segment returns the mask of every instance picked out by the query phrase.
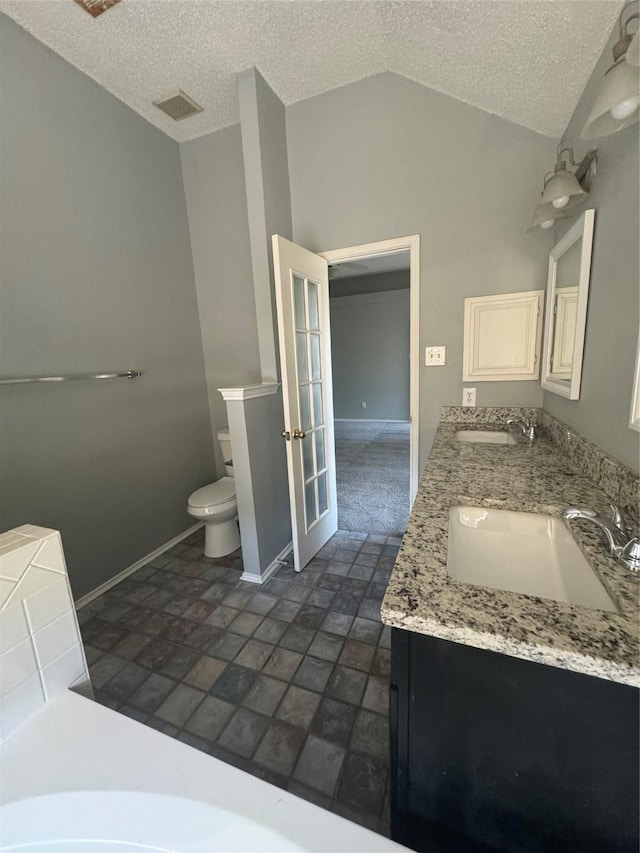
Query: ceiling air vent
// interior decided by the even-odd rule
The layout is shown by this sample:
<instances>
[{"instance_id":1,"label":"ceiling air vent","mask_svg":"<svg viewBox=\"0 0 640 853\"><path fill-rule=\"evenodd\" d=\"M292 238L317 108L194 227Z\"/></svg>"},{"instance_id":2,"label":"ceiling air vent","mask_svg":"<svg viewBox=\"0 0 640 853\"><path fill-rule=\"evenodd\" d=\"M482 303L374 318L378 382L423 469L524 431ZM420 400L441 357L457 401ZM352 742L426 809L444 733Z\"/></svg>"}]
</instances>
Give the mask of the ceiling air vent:
<instances>
[{"instance_id":1,"label":"ceiling air vent","mask_svg":"<svg viewBox=\"0 0 640 853\"><path fill-rule=\"evenodd\" d=\"M174 120L178 121L189 117L203 111L203 108L181 90L179 88L177 92L155 102L153 104Z\"/></svg>"},{"instance_id":2,"label":"ceiling air vent","mask_svg":"<svg viewBox=\"0 0 640 853\"><path fill-rule=\"evenodd\" d=\"M121 1L119 0L76 0L74 1L95 18L102 14Z\"/></svg>"}]
</instances>

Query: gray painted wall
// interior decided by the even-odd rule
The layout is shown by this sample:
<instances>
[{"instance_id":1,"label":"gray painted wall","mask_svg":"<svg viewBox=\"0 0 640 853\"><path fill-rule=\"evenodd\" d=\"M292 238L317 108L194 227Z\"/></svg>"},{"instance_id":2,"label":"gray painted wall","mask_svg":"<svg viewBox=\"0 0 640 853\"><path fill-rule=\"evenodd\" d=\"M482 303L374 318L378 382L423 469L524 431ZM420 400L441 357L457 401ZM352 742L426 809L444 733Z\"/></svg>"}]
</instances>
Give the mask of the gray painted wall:
<instances>
[{"instance_id":1,"label":"gray painted wall","mask_svg":"<svg viewBox=\"0 0 640 853\"><path fill-rule=\"evenodd\" d=\"M277 322L271 240L273 233L291 239L292 229L286 130L285 107L255 68L250 68L238 75L238 91L245 173L249 228L261 369L263 382L277 381L279 376L279 357L277 339Z\"/></svg>"},{"instance_id":2,"label":"gray painted wall","mask_svg":"<svg viewBox=\"0 0 640 853\"><path fill-rule=\"evenodd\" d=\"M279 370L276 311L271 242L272 233L291 238L291 213L284 106L255 69L249 69L238 76L238 89L255 304L262 382L277 381ZM280 434L284 422L282 394L272 395L244 402L245 427L242 438L246 444L242 451L250 469L250 478L236 471L236 488L240 509L251 502L256 535L249 538L256 546L243 551L246 570L255 573L264 571L291 541L291 522L289 505L286 454L284 442ZM241 530L246 530L250 520L240 515ZM234 452L240 438L231 436Z\"/></svg>"},{"instance_id":3,"label":"gray painted wall","mask_svg":"<svg viewBox=\"0 0 640 853\"><path fill-rule=\"evenodd\" d=\"M611 62L611 45L617 38L617 31L607 46L586 88L564 136L575 140L578 159L594 143L599 149L597 171L586 207L593 207L596 211L587 324L580 401L570 401L549 392L544 393L544 408L621 460L635 471L639 469L640 446L638 433L628 427L639 324L639 232L639 127L638 123L616 134L593 142L580 140L580 134L592 105L598 86ZM567 230L557 227L554 231L554 243Z\"/></svg>"},{"instance_id":4,"label":"gray painted wall","mask_svg":"<svg viewBox=\"0 0 640 853\"><path fill-rule=\"evenodd\" d=\"M289 504L289 494L284 440L281 436L283 403L281 389L276 395L261 397L245 402L245 411L249 456L253 485L254 508L256 520L259 561L261 572L268 568L273 561L291 542L291 522Z\"/></svg>"},{"instance_id":5,"label":"gray painted wall","mask_svg":"<svg viewBox=\"0 0 640 853\"><path fill-rule=\"evenodd\" d=\"M143 379L12 387L0 391L0 530L27 522L61 529L74 595L79 597L194 524L185 508L190 492L213 479L213 457L201 341L178 145L0 14L2 207L0 371L5 375L90 372L135 367L145 371Z\"/></svg>"},{"instance_id":6,"label":"gray painted wall","mask_svg":"<svg viewBox=\"0 0 640 853\"><path fill-rule=\"evenodd\" d=\"M555 141L387 72L287 107L287 132L295 241L317 252L417 233L421 235L421 354L426 345L447 345L447 364L443 367L420 367L420 465L424 465L443 404L461 404L462 395L463 299L470 296L545 288L550 237L543 232L526 234L543 175L554 163ZM542 394L539 382L477 383L477 405L541 405Z\"/></svg>"},{"instance_id":7,"label":"gray painted wall","mask_svg":"<svg viewBox=\"0 0 640 853\"><path fill-rule=\"evenodd\" d=\"M237 125L180 145L183 174L205 362L211 419L215 432L228 423L226 407L218 388L260 383L260 367L247 212L247 207L240 126ZM223 475L222 458L216 441L216 454L219 476Z\"/></svg>"},{"instance_id":8,"label":"gray painted wall","mask_svg":"<svg viewBox=\"0 0 640 853\"><path fill-rule=\"evenodd\" d=\"M334 418L355 419L409 420L409 390L410 386L409 333L410 310L408 289L330 298L330 311ZM367 405L366 409L361 408L363 400Z\"/></svg>"}]
</instances>

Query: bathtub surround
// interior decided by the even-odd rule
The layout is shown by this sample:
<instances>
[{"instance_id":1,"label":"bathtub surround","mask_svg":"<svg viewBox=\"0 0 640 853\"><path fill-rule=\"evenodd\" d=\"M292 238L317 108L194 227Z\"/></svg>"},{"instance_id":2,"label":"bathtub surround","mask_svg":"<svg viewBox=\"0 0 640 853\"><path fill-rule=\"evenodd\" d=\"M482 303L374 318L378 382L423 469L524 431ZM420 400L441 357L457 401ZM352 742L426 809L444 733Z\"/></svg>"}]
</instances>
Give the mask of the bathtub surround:
<instances>
[{"instance_id":1,"label":"bathtub surround","mask_svg":"<svg viewBox=\"0 0 640 853\"><path fill-rule=\"evenodd\" d=\"M580 400L571 401L549 392L544 393L544 409L638 473L640 462L639 435L628 426L640 316L639 260L640 256L640 206L638 201L639 173L639 123L597 140L598 154L597 172L586 206L597 209L592 259L581 393ZM564 135L576 141L576 153L581 157L589 143L578 139L605 74L611 63L611 46L619 38L617 27L593 72ZM567 230L561 223L554 231L554 244ZM566 220L569 227L573 220Z\"/></svg>"},{"instance_id":2,"label":"bathtub surround","mask_svg":"<svg viewBox=\"0 0 640 853\"><path fill-rule=\"evenodd\" d=\"M26 524L0 535L0 742L5 741L38 710L71 687L91 697L92 693L83 646L79 634L77 618L69 585L60 535L58 531Z\"/></svg>"},{"instance_id":3,"label":"bathtub surround","mask_svg":"<svg viewBox=\"0 0 640 853\"><path fill-rule=\"evenodd\" d=\"M0 15L1 154L2 188L0 359L2 375L41 375L107 371L135 367L144 372L136 381L76 382L4 387L0 390L0 531L31 521L62 532L73 595L79 598L192 526L185 509L189 493L214 479L213 448L187 219L178 145L5 17Z\"/></svg>"}]
</instances>

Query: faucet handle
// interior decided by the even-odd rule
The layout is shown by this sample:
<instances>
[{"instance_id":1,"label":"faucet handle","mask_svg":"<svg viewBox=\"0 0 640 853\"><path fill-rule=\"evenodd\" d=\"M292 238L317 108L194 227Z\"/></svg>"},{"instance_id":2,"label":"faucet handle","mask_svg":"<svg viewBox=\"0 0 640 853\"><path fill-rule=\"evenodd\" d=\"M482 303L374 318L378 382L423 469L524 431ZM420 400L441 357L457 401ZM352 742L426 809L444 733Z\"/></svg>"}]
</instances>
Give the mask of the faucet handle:
<instances>
[{"instance_id":1,"label":"faucet handle","mask_svg":"<svg viewBox=\"0 0 640 853\"><path fill-rule=\"evenodd\" d=\"M629 540L623 548L620 557L622 563L633 572L640 572L640 538L636 537Z\"/></svg>"}]
</instances>

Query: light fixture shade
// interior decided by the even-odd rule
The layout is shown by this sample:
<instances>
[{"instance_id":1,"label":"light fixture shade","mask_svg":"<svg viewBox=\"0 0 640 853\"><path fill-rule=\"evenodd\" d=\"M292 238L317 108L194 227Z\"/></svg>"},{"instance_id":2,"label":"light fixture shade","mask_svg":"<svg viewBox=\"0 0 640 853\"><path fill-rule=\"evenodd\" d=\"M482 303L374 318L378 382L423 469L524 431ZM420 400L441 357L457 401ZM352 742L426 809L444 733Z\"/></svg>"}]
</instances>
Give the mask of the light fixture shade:
<instances>
[{"instance_id":1,"label":"light fixture shade","mask_svg":"<svg viewBox=\"0 0 640 853\"><path fill-rule=\"evenodd\" d=\"M556 172L547 182L542 193L540 204L545 205L550 205L554 199L559 199L567 195L569 199L566 204L562 205L560 209L566 210L583 200L582 196L588 195L573 174L563 169Z\"/></svg>"},{"instance_id":2,"label":"light fixture shade","mask_svg":"<svg viewBox=\"0 0 640 853\"><path fill-rule=\"evenodd\" d=\"M640 101L640 77L637 69L624 60L620 60L608 70L601 84L600 89L581 135L585 139L594 139L612 134L638 121L640 114L637 103L635 108L629 116L620 120L615 118L611 113L612 109L626 102Z\"/></svg>"},{"instance_id":3,"label":"light fixture shade","mask_svg":"<svg viewBox=\"0 0 640 853\"><path fill-rule=\"evenodd\" d=\"M543 223L551 222L555 225L556 220L568 217L564 211L565 209L555 209L551 203L545 204L539 201L534 211L532 222L527 231L530 232L540 227L543 227Z\"/></svg>"}]
</instances>

